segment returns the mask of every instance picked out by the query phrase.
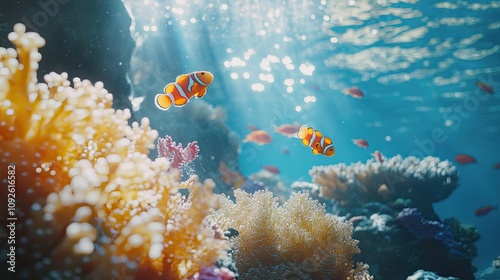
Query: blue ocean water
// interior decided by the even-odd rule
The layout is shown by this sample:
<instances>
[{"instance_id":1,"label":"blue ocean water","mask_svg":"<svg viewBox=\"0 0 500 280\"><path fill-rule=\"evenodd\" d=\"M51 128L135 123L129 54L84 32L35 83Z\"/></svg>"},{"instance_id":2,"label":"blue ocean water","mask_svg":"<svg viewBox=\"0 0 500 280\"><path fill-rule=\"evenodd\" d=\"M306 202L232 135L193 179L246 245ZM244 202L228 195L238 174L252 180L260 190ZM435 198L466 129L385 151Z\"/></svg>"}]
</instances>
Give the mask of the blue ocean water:
<instances>
[{"instance_id":1,"label":"blue ocean water","mask_svg":"<svg viewBox=\"0 0 500 280\"><path fill-rule=\"evenodd\" d=\"M460 173L460 185L447 200L433 205L441 218L455 217L478 228L481 238L477 243L480 255L472 261L480 270L488 267L500 252L500 211L494 211L483 217L474 216L474 210L485 205L498 205L500 196L500 171L492 168L493 163L500 162L500 98L498 93L486 94L477 87L478 80L500 90L500 2L487 0L438 2L411 0L305 1L159 1L124 1L134 19L132 30L138 46L149 40L161 42L156 49L141 56L151 62L156 82L165 84L180 74L198 70L208 70L215 74L215 79L203 101L225 109L228 117L227 124L242 140L250 132L247 126L252 125L270 132L273 142L259 147L253 143L241 143L238 162L242 173L248 175L261 169L262 165L274 165L281 170L281 179L288 185L297 180L311 181L308 172L313 166L343 163L366 162L377 149L386 157L415 155L421 158L429 155L453 161L457 153L475 156L477 163L457 167ZM295 138L288 138L274 132L274 126L295 122L314 127L333 140L336 151L335 157L314 155ZM343 94L343 90L354 86L360 88L366 96L359 99ZM351 143L354 138L365 138L370 145L365 150ZM134 98L141 98L144 93L136 92ZM154 65L155 61L162 61L163 65ZM280 152L286 147L290 154Z\"/></svg>"}]
</instances>

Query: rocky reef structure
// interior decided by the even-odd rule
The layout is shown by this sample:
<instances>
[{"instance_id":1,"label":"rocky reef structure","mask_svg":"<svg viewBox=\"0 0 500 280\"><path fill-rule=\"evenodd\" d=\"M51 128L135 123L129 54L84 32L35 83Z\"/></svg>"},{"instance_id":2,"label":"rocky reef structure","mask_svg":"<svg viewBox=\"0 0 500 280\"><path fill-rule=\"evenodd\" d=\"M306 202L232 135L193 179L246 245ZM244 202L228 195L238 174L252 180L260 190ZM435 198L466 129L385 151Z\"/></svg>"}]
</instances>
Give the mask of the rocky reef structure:
<instances>
[{"instance_id":1,"label":"rocky reef structure","mask_svg":"<svg viewBox=\"0 0 500 280\"><path fill-rule=\"evenodd\" d=\"M412 275L407 278L407 280L459 280L459 278L451 277L442 277L438 275L435 273L423 270L418 270Z\"/></svg>"},{"instance_id":2,"label":"rocky reef structure","mask_svg":"<svg viewBox=\"0 0 500 280\"><path fill-rule=\"evenodd\" d=\"M360 252L357 246L358 241L351 238L352 230L352 223L345 222L327 213L324 208L316 201L310 198L308 193L293 193L288 201L281 206L270 191L259 191L249 194L241 190L236 190L234 194L236 198L236 203L226 197L221 197L221 207L210 215L223 230L237 230L238 236L232 238L233 246L233 254L237 269L242 279L372 279L366 271L367 267L361 264L354 267L352 257Z\"/></svg>"},{"instance_id":3,"label":"rocky reef structure","mask_svg":"<svg viewBox=\"0 0 500 280\"><path fill-rule=\"evenodd\" d=\"M112 96L101 83L75 78L70 82L66 73L44 75L44 83L37 80L37 69L42 56L37 50L46 43L37 33L27 32L24 25L18 23L8 37L16 48L0 48L0 168L0 174L7 174L8 170L15 170L15 179L12 183L15 195L15 204L0 203L0 212L5 222L7 213L18 218L15 229L17 266L16 271L18 279L63 279L112 279L132 277L139 275L145 279L190 279L212 267L218 259L225 256L230 243L215 232L206 219L208 211L215 203L212 193L215 184L210 180L200 181L195 177L181 186L178 169L169 169L171 162L166 158L149 159L148 154L154 147L158 132L152 129L147 118L129 125L130 111L112 109ZM188 198L182 197L178 190L185 186L191 191ZM0 194L7 202L7 188L1 188ZM7 251L7 243L2 243L1 252ZM2 265L8 263L2 258Z\"/></svg>"},{"instance_id":4,"label":"rocky reef structure","mask_svg":"<svg viewBox=\"0 0 500 280\"><path fill-rule=\"evenodd\" d=\"M449 161L433 157L427 157L421 160L412 156L405 158L398 155L391 158L384 158L382 163L370 159L364 165L360 162L349 165L343 164L313 167L309 172L314 183L320 187L319 197L332 199L344 208L349 209L360 207L368 202L378 202L400 208L409 207L416 207L427 217L431 218L435 216L432 207L432 203L444 200L453 192L458 185L458 173L455 166Z\"/></svg>"},{"instance_id":5,"label":"rocky reef structure","mask_svg":"<svg viewBox=\"0 0 500 280\"><path fill-rule=\"evenodd\" d=\"M345 217L353 223L354 227L353 237L361 241L359 245L361 253L353 257L357 261L362 261L370 264L370 272L377 279L404 279L419 269L435 272L442 276L463 279L473 279L475 269L470 261L478 254L474 243L479 237L476 228L465 225L455 219L441 221L433 208L432 203L447 199L458 185L458 172L451 162L433 157L421 159L414 157L403 158L399 155L391 158L382 157L381 161L369 160L364 164L359 162L350 165L342 164L313 167L310 171L313 183L299 182L293 185L294 189L311 190L312 194L326 204L329 211Z\"/></svg>"},{"instance_id":6,"label":"rocky reef structure","mask_svg":"<svg viewBox=\"0 0 500 280\"><path fill-rule=\"evenodd\" d=\"M500 256L498 257L496 258L498 259L493 260L492 263L492 267L496 269L500 269Z\"/></svg>"},{"instance_id":7,"label":"rocky reef structure","mask_svg":"<svg viewBox=\"0 0 500 280\"><path fill-rule=\"evenodd\" d=\"M363 208L358 209L357 216L353 216L349 219L354 225L353 238L360 240L361 253L353 257L357 261L362 261L370 264L370 273L377 279L404 279L419 269L435 272L441 276L454 277L461 279L474 279L474 268L470 262L475 255L469 255L470 249L475 249L474 243L478 236L476 231L465 225L455 226L449 226L437 220L426 220L421 213L412 208L407 208L400 212L380 203L367 203ZM461 234L467 230L469 235ZM458 228L469 229L459 231Z\"/></svg>"}]
</instances>

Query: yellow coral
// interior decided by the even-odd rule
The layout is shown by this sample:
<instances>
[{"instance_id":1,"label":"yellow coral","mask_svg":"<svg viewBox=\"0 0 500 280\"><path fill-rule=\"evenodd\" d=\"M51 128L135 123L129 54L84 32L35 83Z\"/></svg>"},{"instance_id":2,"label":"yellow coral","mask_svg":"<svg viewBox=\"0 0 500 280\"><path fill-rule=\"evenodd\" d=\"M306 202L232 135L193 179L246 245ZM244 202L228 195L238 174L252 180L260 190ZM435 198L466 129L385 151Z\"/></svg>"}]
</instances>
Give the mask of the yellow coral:
<instances>
[{"instance_id":1,"label":"yellow coral","mask_svg":"<svg viewBox=\"0 0 500 280\"><path fill-rule=\"evenodd\" d=\"M327 213L323 207L309 197L308 193L293 193L288 201L280 207L270 191L260 191L253 194L248 194L241 190L235 190L236 204L227 198L221 198L221 208L212 214L214 220L225 230L232 228L236 229L239 233L234 242L234 257L238 271L244 279L260 279L258 275L274 275L279 279L283 279L286 275L275 275L281 273L303 274L314 279L353 279L366 275L366 268L362 266L353 269L352 255L359 253L357 242L351 238L352 230L352 224L342 221ZM295 271L291 271L285 267L295 267Z\"/></svg>"},{"instance_id":2,"label":"yellow coral","mask_svg":"<svg viewBox=\"0 0 500 280\"><path fill-rule=\"evenodd\" d=\"M224 255L229 246L227 241L215 238L212 228L204 226L205 215L212 204L212 189L214 185L210 180L201 183L195 178L187 184L191 192L188 202L178 193L180 174L176 170L169 171L169 162L163 158L152 161L147 155L159 133L150 128L148 118L128 126L129 110L116 110L112 108L112 95L105 90L101 82L93 83L75 78L71 86L66 73L45 75L45 83L37 83L36 72L41 56L38 50L45 42L37 33L26 33L23 24L17 24L9 37L17 50L0 48L0 153L2 157L0 164L0 174L7 174L8 166L16 166L16 212L20 218L17 228L20 239L16 249L23 262L20 271L21 277L28 278L35 267L39 278L65 278L86 277L90 279L110 279L117 275L141 273L151 279L185 279L199 272L201 268L212 266L216 260ZM2 214L7 212L6 204L0 203ZM0 192L5 196L7 191L4 187Z\"/></svg>"}]
</instances>

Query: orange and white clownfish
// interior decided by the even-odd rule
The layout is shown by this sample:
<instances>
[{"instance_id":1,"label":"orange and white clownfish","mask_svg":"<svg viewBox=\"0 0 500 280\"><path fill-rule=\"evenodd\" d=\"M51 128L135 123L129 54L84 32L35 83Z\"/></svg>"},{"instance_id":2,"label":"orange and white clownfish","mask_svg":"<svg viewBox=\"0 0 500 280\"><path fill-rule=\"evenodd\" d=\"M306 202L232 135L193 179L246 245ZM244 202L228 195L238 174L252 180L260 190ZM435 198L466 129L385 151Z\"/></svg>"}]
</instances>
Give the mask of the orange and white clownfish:
<instances>
[{"instance_id":1,"label":"orange and white clownfish","mask_svg":"<svg viewBox=\"0 0 500 280\"><path fill-rule=\"evenodd\" d=\"M197 71L189 74L184 74L177 77L175 82L167 84L164 89L164 94L157 94L155 97L155 106L161 110L168 110L171 105L173 104L178 107L185 105L193 96L201 98L206 94L207 87L212 83L214 77L212 73L207 71Z\"/></svg>"},{"instance_id":2,"label":"orange and white clownfish","mask_svg":"<svg viewBox=\"0 0 500 280\"><path fill-rule=\"evenodd\" d=\"M332 156L335 154L335 150L332 141L329 137L325 137L317 130L315 130L311 127L304 126L302 126L297 134L297 137L302 140L303 145L311 147L313 154L322 154L328 156Z\"/></svg>"}]
</instances>

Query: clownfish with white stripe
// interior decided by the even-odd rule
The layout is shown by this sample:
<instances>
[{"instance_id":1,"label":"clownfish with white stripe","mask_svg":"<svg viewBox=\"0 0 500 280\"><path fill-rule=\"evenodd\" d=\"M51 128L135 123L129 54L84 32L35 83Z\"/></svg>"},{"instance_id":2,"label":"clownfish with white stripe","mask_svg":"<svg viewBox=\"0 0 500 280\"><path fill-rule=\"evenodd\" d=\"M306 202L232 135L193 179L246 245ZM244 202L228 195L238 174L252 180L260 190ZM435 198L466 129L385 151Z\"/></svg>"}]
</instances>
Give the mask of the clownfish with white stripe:
<instances>
[{"instance_id":1,"label":"clownfish with white stripe","mask_svg":"<svg viewBox=\"0 0 500 280\"><path fill-rule=\"evenodd\" d=\"M302 126L297 134L297 138L302 139L302 144L312 148L312 154L322 154L326 156L332 156L335 154L335 150L332 141L329 137L325 137L317 130L315 130L311 127Z\"/></svg>"},{"instance_id":2,"label":"clownfish with white stripe","mask_svg":"<svg viewBox=\"0 0 500 280\"><path fill-rule=\"evenodd\" d=\"M214 77L213 74L207 71L197 71L189 74L184 74L177 77L175 82L167 84L164 89L164 94L157 94L155 97L155 106L161 110L168 110L173 103L176 107L181 107L187 103L192 97L202 98L206 93L207 88L212 82Z\"/></svg>"}]
</instances>

